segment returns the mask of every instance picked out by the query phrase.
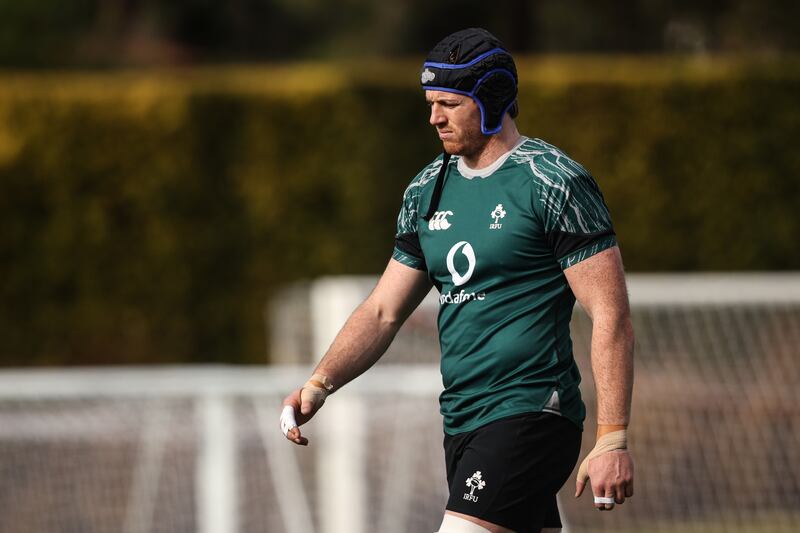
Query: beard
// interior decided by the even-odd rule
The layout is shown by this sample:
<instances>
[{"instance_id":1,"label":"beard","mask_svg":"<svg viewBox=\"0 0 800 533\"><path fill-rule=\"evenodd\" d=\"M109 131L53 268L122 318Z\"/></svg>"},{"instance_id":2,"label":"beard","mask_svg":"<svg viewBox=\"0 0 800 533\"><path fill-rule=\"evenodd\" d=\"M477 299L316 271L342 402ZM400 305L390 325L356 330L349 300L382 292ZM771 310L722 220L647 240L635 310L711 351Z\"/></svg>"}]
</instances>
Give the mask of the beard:
<instances>
[{"instance_id":1,"label":"beard","mask_svg":"<svg viewBox=\"0 0 800 533\"><path fill-rule=\"evenodd\" d=\"M444 151L451 155L456 155L468 158L474 157L478 155L482 152L491 137L483 134L480 130L480 126L476 129L470 129L464 130L457 140L442 141Z\"/></svg>"}]
</instances>

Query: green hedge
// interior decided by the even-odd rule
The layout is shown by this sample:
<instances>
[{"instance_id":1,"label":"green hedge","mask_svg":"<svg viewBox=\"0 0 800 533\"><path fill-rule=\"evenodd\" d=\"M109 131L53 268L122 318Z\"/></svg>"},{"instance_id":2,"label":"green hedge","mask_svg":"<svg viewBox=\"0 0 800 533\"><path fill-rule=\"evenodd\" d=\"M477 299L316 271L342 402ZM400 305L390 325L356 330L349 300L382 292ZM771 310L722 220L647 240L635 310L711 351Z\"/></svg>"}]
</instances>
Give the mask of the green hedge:
<instances>
[{"instance_id":1,"label":"green hedge","mask_svg":"<svg viewBox=\"0 0 800 533\"><path fill-rule=\"evenodd\" d=\"M203 361L253 362L264 360L263 304L275 288L289 281L329 274L380 272L390 254L396 212L407 181L438 152L427 122L427 110L416 84L416 62L400 62L390 65L308 65L163 72L131 72L96 74L0 74L0 364L86 364ZM606 195L629 270L800 269L800 184L800 68L797 61L710 60L702 64L674 59L532 58L521 62L521 131L559 145L593 171Z\"/></svg>"}]
</instances>

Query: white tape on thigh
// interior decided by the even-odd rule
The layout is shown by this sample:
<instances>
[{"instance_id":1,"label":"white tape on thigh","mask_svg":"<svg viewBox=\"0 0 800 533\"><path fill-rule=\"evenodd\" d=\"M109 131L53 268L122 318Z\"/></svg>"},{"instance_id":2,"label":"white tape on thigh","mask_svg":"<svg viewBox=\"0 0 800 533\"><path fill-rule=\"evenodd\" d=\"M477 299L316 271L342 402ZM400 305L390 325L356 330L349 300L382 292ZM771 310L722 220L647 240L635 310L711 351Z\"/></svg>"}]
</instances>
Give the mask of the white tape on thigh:
<instances>
[{"instance_id":1,"label":"white tape on thigh","mask_svg":"<svg viewBox=\"0 0 800 533\"><path fill-rule=\"evenodd\" d=\"M612 497L601 497L595 496L594 499L594 503L597 504L610 504L614 505L616 500Z\"/></svg>"},{"instance_id":2,"label":"white tape on thigh","mask_svg":"<svg viewBox=\"0 0 800 533\"><path fill-rule=\"evenodd\" d=\"M473 522L457 516L445 513L443 521L438 532L436 533L490 533L489 530Z\"/></svg>"},{"instance_id":3,"label":"white tape on thigh","mask_svg":"<svg viewBox=\"0 0 800 533\"><path fill-rule=\"evenodd\" d=\"M290 430L298 426L295 419L294 408L288 405L283 407L280 418L281 429L284 435L287 436L289 430Z\"/></svg>"}]
</instances>

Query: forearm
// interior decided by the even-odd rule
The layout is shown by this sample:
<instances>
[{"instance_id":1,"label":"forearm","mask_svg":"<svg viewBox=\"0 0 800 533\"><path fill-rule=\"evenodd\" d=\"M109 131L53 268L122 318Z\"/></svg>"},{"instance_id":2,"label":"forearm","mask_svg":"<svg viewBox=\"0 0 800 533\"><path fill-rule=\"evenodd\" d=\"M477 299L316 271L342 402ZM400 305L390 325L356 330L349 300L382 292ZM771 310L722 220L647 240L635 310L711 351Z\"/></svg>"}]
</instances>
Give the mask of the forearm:
<instances>
[{"instance_id":1,"label":"forearm","mask_svg":"<svg viewBox=\"0 0 800 533\"><path fill-rule=\"evenodd\" d=\"M605 433L626 427L629 423L633 381L633 363L634 335L629 315L625 313L620 316L608 317L595 317L593 322L591 358L597 397L597 413L598 437Z\"/></svg>"},{"instance_id":2,"label":"forearm","mask_svg":"<svg viewBox=\"0 0 800 533\"><path fill-rule=\"evenodd\" d=\"M565 274L576 297L591 318L593 326L592 331L591 360L597 399L597 440L595 446L580 465L576 481L576 497L580 495L590 479L596 507L601 510L609 510L633 494L633 464L631 456L627 451L627 426L630 420L631 399L633 384L633 361L634 337L622 261L617 247L599 253L565 270Z\"/></svg>"},{"instance_id":3,"label":"forearm","mask_svg":"<svg viewBox=\"0 0 800 533\"><path fill-rule=\"evenodd\" d=\"M355 310L338 334L314 372L328 377L337 390L370 368L384 353L392 341L402 322L382 311L378 305L368 299Z\"/></svg>"}]
</instances>

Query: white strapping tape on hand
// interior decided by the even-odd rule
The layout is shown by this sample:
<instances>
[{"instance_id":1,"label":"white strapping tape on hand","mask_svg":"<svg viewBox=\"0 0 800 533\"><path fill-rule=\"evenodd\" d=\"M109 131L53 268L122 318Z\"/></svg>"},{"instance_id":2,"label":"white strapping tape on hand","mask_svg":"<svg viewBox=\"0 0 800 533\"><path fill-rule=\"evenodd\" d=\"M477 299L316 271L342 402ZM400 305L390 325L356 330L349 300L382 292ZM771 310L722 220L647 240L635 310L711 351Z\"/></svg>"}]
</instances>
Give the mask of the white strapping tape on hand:
<instances>
[{"instance_id":1,"label":"white strapping tape on hand","mask_svg":"<svg viewBox=\"0 0 800 533\"><path fill-rule=\"evenodd\" d=\"M284 436L288 436L289 431L297 426L294 409L291 405L284 406L280 416L280 422L282 433L283 431Z\"/></svg>"},{"instance_id":2,"label":"white strapping tape on hand","mask_svg":"<svg viewBox=\"0 0 800 533\"><path fill-rule=\"evenodd\" d=\"M588 469L588 464L590 460L600 455L608 452L627 449L627 431L623 429L607 433L598 439L595 446L581 463L577 475L577 480L584 482L589 478ZM610 502L601 502L605 504Z\"/></svg>"},{"instance_id":3,"label":"white strapping tape on hand","mask_svg":"<svg viewBox=\"0 0 800 533\"><path fill-rule=\"evenodd\" d=\"M595 496L594 499L594 503L597 504L609 504L614 505L616 500L612 497L601 497Z\"/></svg>"}]
</instances>

